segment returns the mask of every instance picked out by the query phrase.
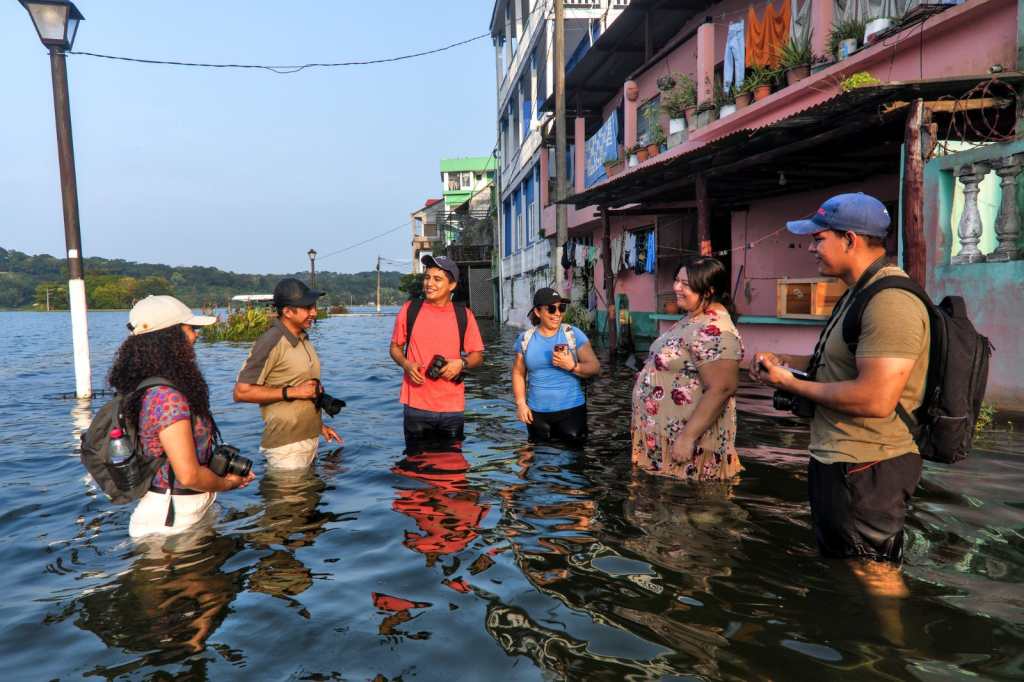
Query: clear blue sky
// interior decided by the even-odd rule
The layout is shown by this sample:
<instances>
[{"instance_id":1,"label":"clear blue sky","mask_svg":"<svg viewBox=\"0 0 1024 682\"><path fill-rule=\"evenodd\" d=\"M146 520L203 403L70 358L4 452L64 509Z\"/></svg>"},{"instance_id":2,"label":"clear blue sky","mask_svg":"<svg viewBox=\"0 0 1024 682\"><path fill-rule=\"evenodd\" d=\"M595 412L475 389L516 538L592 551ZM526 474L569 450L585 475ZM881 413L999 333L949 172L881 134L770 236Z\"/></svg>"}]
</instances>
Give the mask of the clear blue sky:
<instances>
[{"instance_id":1,"label":"clear blue sky","mask_svg":"<svg viewBox=\"0 0 1024 682\"><path fill-rule=\"evenodd\" d=\"M307 249L328 253L400 224L428 197L440 197L439 158L484 155L495 146L495 65L489 37L439 54L393 64L308 70L295 74L131 64L71 55L68 64L84 255L177 265L208 265L239 272L289 272L308 268ZM403 0L271 2L237 1L121 2L82 0L76 4L85 16L73 49L99 53L181 61L283 64L381 58L425 50L487 32L492 3L485 0ZM0 10L0 247L63 256L64 246L49 61L26 12L16 0L2 0ZM320 269L349 272L373 269L377 255L410 259L410 232L401 230L367 245L320 262Z\"/></svg>"}]
</instances>

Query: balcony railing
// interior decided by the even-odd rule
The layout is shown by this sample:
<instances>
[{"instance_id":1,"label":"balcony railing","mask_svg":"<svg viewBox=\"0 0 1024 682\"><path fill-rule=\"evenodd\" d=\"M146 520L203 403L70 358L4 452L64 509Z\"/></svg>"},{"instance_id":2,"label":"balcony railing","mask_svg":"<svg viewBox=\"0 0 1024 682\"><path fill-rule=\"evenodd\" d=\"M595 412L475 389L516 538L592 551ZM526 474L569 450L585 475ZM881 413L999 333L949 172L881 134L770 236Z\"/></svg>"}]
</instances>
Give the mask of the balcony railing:
<instances>
[{"instance_id":1,"label":"balcony railing","mask_svg":"<svg viewBox=\"0 0 1024 682\"><path fill-rule=\"evenodd\" d=\"M959 251L949 259L952 265L988 262L1003 262L1024 259L1024 252L1020 247L1022 217L1018 209L1017 196L1017 178L1024 169L1024 152L1011 153L1008 145L996 144L986 148L982 159L956 166L951 172L963 187L963 206L954 237L959 246ZM989 184L988 194L994 197L995 191L992 184L998 184L1000 197L997 211L993 219L990 211L984 212L979 208L979 196L982 192L982 183L993 173L995 183ZM983 253L983 244L993 245L988 253Z\"/></svg>"},{"instance_id":2,"label":"balcony railing","mask_svg":"<svg viewBox=\"0 0 1024 682\"><path fill-rule=\"evenodd\" d=\"M492 247L489 245L471 245L467 246L459 245L449 245L446 250L447 257L459 263L490 263Z\"/></svg>"}]
</instances>

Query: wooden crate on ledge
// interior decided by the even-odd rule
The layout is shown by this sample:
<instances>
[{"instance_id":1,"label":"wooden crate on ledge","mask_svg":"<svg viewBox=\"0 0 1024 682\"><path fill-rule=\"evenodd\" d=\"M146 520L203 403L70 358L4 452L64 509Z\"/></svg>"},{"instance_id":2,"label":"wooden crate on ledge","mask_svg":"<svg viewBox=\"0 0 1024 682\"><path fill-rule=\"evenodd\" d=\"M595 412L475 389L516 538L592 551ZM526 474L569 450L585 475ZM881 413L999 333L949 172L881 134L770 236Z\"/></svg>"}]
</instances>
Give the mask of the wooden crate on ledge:
<instances>
[{"instance_id":1,"label":"wooden crate on ledge","mask_svg":"<svg viewBox=\"0 0 1024 682\"><path fill-rule=\"evenodd\" d=\"M817 277L819 278L784 278L776 280L777 296L776 316L780 318L815 319L827 319L838 300L846 290L846 284L835 278Z\"/></svg>"}]
</instances>

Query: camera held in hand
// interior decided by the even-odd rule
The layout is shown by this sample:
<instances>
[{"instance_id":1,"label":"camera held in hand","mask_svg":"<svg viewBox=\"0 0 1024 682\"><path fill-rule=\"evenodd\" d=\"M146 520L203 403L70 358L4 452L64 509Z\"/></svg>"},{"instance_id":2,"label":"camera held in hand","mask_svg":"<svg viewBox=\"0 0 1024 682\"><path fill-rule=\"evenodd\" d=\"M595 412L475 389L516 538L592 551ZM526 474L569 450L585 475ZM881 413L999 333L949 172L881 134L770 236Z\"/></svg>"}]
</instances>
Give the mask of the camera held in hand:
<instances>
[{"instance_id":1,"label":"camera held in hand","mask_svg":"<svg viewBox=\"0 0 1024 682\"><path fill-rule=\"evenodd\" d=\"M252 460L240 455L238 448L225 444L218 444L214 450L207 467L217 475L222 477L228 474L234 474L241 477L247 476L251 470L253 464Z\"/></svg>"},{"instance_id":2,"label":"camera held in hand","mask_svg":"<svg viewBox=\"0 0 1024 682\"><path fill-rule=\"evenodd\" d=\"M317 395L314 401L314 405L331 417L336 416L346 405L346 401L334 397L326 393L322 385L319 380L314 379L317 384Z\"/></svg>"},{"instance_id":3,"label":"camera held in hand","mask_svg":"<svg viewBox=\"0 0 1024 682\"><path fill-rule=\"evenodd\" d=\"M789 412L801 418L813 418L815 406L813 402L803 397L778 389L774 393L772 398L773 408L780 411ZM806 381L813 381L813 377L808 373L789 367L783 367L797 378ZM761 368L766 369L762 362Z\"/></svg>"},{"instance_id":4,"label":"camera held in hand","mask_svg":"<svg viewBox=\"0 0 1024 682\"><path fill-rule=\"evenodd\" d=\"M448 361L444 356L437 354L432 359L426 371L427 377L433 380L439 379L446 366ZM464 375L461 373L451 381L457 384L463 381Z\"/></svg>"}]
</instances>

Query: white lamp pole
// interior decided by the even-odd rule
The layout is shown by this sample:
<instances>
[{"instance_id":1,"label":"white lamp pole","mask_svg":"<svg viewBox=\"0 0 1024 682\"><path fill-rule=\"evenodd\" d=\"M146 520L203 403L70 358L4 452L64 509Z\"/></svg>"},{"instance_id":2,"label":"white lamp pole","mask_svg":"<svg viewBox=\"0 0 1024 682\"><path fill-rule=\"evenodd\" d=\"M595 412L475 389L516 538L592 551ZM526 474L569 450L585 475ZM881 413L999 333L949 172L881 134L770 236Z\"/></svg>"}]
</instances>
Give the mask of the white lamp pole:
<instances>
[{"instance_id":1,"label":"white lamp pole","mask_svg":"<svg viewBox=\"0 0 1024 682\"><path fill-rule=\"evenodd\" d=\"M53 93L69 278L69 299L71 314L76 390L77 398L91 398L91 372L89 352L85 287L83 276L79 214L66 65L66 51L71 49L79 24L84 18L73 3L63 0L19 0L30 15L41 41L50 53Z\"/></svg>"}]
</instances>

